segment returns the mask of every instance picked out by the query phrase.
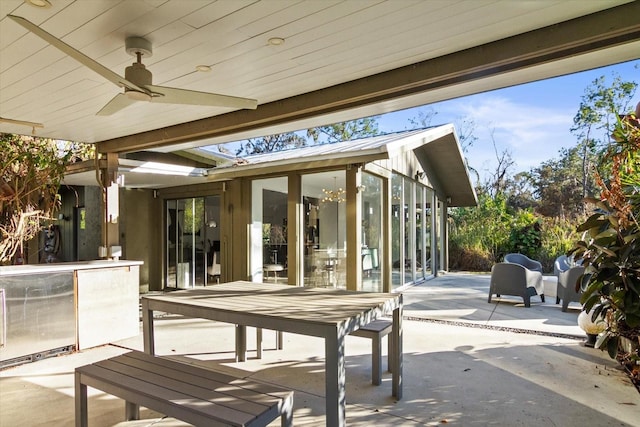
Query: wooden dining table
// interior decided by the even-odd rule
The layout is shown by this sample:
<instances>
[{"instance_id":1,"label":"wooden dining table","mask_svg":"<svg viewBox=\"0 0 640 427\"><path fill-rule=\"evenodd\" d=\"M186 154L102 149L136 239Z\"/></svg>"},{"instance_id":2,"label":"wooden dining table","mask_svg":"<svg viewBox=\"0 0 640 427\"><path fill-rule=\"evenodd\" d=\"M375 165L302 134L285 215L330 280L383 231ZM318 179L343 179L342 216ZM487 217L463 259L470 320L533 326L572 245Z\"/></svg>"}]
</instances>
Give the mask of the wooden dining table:
<instances>
[{"instance_id":1,"label":"wooden dining table","mask_svg":"<svg viewBox=\"0 0 640 427\"><path fill-rule=\"evenodd\" d=\"M145 353L155 354L154 342L153 312L158 311L183 315L188 317L208 319L237 325L236 330L236 356L239 361L246 361L246 326L255 327L324 338L325 344L326 426L344 426L346 409L345 336L376 319L389 314L393 320L392 333L393 347L392 368L392 395L399 401L402 397L402 309L402 293L375 293L319 288L310 288L276 284L236 281L205 288L195 288L158 295L143 295L141 299Z\"/></svg>"}]
</instances>

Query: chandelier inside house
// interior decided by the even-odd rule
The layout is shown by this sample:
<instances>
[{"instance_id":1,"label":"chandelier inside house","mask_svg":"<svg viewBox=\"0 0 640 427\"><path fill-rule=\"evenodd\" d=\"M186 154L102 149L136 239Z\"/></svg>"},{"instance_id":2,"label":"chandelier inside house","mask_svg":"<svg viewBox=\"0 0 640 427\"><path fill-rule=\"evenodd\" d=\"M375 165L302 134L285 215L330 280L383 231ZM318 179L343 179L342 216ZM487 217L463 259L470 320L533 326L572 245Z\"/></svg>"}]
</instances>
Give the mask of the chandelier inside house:
<instances>
[{"instance_id":1,"label":"chandelier inside house","mask_svg":"<svg viewBox=\"0 0 640 427\"><path fill-rule=\"evenodd\" d=\"M337 188L337 179L338 178L334 177L334 188L331 190L322 188L322 191L325 195L321 202L335 202L339 203L347 201L345 197L346 191L342 188Z\"/></svg>"}]
</instances>

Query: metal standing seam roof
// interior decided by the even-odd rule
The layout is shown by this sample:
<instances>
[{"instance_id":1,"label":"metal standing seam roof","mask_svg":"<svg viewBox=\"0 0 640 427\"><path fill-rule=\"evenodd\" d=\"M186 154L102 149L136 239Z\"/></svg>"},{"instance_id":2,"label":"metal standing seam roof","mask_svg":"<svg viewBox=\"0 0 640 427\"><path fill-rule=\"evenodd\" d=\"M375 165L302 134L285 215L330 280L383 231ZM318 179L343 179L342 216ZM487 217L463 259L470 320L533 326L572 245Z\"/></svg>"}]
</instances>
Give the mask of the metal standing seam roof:
<instances>
[{"instance_id":1,"label":"metal standing seam roof","mask_svg":"<svg viewBox=\"0 0 640 427\"><path fill-rule=\"evenodd\" d=\"M380 158L389 158L388 153L394 151L397 147L406 145L408 140L418 135L428 133L432 128L423 129L399 132L381 135L360 139L295 148L240 157L234 162L225 163L213 169L213 173L220 172L226 168L244 168L248 169L260 165L275 166L281 164L308 162L349 157L380 154Z\"/></svg>"}]
</instances>

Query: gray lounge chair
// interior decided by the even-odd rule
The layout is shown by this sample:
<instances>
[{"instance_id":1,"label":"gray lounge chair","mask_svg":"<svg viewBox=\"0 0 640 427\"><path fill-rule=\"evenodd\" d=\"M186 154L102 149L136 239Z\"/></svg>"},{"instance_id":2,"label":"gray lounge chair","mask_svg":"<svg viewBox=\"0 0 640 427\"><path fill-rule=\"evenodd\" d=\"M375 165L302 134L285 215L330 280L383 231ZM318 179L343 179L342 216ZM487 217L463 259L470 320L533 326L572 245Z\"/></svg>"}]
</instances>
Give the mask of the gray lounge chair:
<instances>
[{"instance_id":1,"label":"gray lounge chair","mask_svg":"<svg viewBox=\"0 0 640 427\"><path fill-rule=\"evenodd\" d=\"M492 295L500 296L501 294L508 295L519 296L523 298L525 307L530 307L530 296L539 295L544 303L542 275L540 272L529 270L518 263L496 263L492 268L488 302L491 303Z\"/></svg>"},{"instance_id":2,"label":"gray lounge chair","mask_svg":"<svg viewBox=\"0 0 640 427\"><path fill-rule=\"evenodd\" d=\"M523 266L528 269L533 271L537 271L543 274L542 264L538 261L531 259L524 254L516 253L510 253L504 256L504 260L505 262L518 264Z\"/></svg>"},{"instance_id":3,"label":"gray lounge chair","mask_svg":"<svg viewBox=\"0 0 640 427\"><path fill-rule=\"evenodd\" d=\"M554 275L558 278L560 273L568 270L572 265L570 259L570 258L565 255L560 255L562 256L557 257L554 263Z\"/></svg>"},{"instance_id":4,"label":"gray lounge chair","mask_svg":"<svg viewBox=\"0 0 640 427\"><path fill-rule=\"evenodd\" d=\"M576 284L578 280L584 273L585 268L579 265L571 267L567 270L558 272L558 280L556 304L560 303L562 299L562 311L566 313L569 303L572 301L579 302L581 294L581 290L576 291Z\"/></svg>"}]
</instances>

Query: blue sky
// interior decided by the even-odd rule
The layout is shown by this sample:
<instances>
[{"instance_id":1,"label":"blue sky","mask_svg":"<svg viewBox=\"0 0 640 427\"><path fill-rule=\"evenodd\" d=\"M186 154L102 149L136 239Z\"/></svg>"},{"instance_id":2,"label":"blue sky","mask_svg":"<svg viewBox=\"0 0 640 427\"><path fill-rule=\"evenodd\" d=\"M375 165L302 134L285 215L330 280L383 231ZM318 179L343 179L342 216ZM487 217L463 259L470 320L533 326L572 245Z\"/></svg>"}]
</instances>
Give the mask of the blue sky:
<instances>
[{"instance_id":1,"label":"blue sky","mask_svg":"<svg viewBox=\"0 0 640 427\"><path fill-rule=\"evenodd\" d=\"M430 124L454 123L457 127L466 117L475 123L474 135L478 138L466 154L470 164L482 176L495 169L497 163L492 141L492 132L498 152L508 150L515 163L512 173L528 170L539 165L543 161L558 157L560 148L574 146L578 140L569 132L584 91L598 77L605 76L607 83L613 82L613 71L624 80L640 83L640 60L620 64L570 75L478 94L383 115L378 118L379 129L385 133L412 128L408 119L418 117L419 111L432 109L437 113ZM640 102L640 91L636 91L633 106Z\"/></svg>"}]
</instances>

